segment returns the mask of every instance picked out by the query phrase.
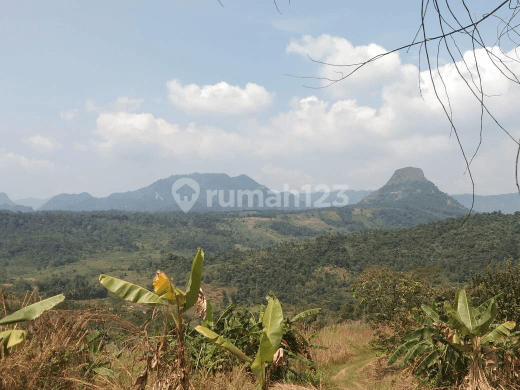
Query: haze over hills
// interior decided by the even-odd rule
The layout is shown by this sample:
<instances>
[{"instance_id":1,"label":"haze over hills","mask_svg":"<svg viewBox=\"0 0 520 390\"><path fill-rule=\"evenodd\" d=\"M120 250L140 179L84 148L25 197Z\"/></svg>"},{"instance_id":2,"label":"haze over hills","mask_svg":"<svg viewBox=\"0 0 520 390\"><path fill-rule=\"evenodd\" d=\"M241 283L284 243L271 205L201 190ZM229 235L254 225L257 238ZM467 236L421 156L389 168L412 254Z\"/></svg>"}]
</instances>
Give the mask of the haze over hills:
<instances>
[{"instance_id":1,"label":"haze over hills","mask_svg":"<svg viewBox=\"0 0 520 390\"><path fill-rule=\"evenodd\" d=\"M39 209L40 207L50 200L50 198L41 199L39 198L34 198L30 197L30 198L15 199L14 202L15 203L19 205L30 207L31 207L35 210Z\"/></svg>"},{"instance_id":2,"label":"haze over hills","mask_svg":"<svg viewBox=\"0 0 520 390\"><path fill-rule=\"evenodd\" d=\"M0 210L18 211L27 212L34 211L32 207L28 207L20 205L17 204L10 199L7 194L2 192L1 194L0 192Z\"/></svg>"},{"instance_id":3,"label":"haze over hills","mask_svg":"<svg viewBox=\"0 0 520 390\"><path fill-rule=\"evenodd\" d=\"M159 211L180 211L181 209L172 194L172 185L179 179L187 178L195 180L199 186L200 192L190 209L194 211L260 209L278 209L293 210L315 208L318 200L323 196L322 192L311 193L309 202L304 192L300 191L300 197L296 200L292 193L281 193L281 206L267 207L265 200L269 197L269 188L260 184L246 175L231 177L226 174L203 174L195 173L190 175L175 175L157 181L143 188L123 193L115 193L103 198L97 198L86 192L79 194L59 194L49 199L27 198L13 201L4 193L0 193L0 209L26 212L38 210L89 211L107 210L114 209L118 210L154 212ZM397 170L385 186L376 191L364 190L346 190L345 195L349 197L348 205L354 205L361 201L365 205L374 206L379 205L392 206L425 204L425 196L429 196L430 207L438 208L446 205L454 209L462 207L471 208L472 194L450 195L441 193L436 186L425 178L421 169L408 167ZM520 210L520 195L514 193L510 194L484 196L475 194L475 203L473 208L474 212L487 212L500 211L504 213L513 213ZM178 199L189 199L196 194L186 187L180 190ZM331 191L328 197L322 201L326 204L338 199L338 191ZM247 191L256 192L250 205ZM245 191L240 205L237 195L240 190ZM208 190L213 192L210 202L212 207L208 208ZM234 199L229 198L229 192L234 192ZM222 191L222 201L220 197L219 191Z\"/></svg>"},{"instance_id":4,"label":"haze over hills","mask_svg":"<svg viewBox=\"0 0 520 390\"><path fill-rule=\"evenodd\" d=\"M475 200L473 209L478 212L489 212L500 211L505 214L513 214L516 212L520 211L520 193L510 193L512 194L489 195L485 196L479 195L475 195ZM467 208L471 208L473 199L473 194L462 194L460 195L452 195L452 197Z\"/></svg>"},{"instance_id":5,"label":"haze over hills","mask_svg":"<svg viewBox=\"0 0 520 390\"><path fill-rule=\"evenodd\" d=\"M261 209L299 209L312 208L318 199L322 197L323 193L311 193L310 202L307 202L304 192L297 198L291 194L280 193L280 202L276 204L275 198L268 188L258 183L246 175L231 177L226 174L203 174L195 173L188 175L173 175L168 178L159 180L146 187L137 190L124 193L115 193L103 198L96 198L87 193L77 194L61 194L52 198L42 206L40 210L88 211L117 209L118 210L158 212L165 211L181 211L180 201L193 202L188 209L194 211ZM349 198L349 203L358 202L371 191L362 191L348 190L344 192ZM199 186L198 191L190 184L186 184L172 190L172 186L180 179L191 179ZM332 191L328 197L335 200L337 191ZM267 202L268 197L272 199L272 203ZM173 192L177 193L177 199L174 198ZM331 201L324 198L324 202Z\"/></svg>"}]
</instances>

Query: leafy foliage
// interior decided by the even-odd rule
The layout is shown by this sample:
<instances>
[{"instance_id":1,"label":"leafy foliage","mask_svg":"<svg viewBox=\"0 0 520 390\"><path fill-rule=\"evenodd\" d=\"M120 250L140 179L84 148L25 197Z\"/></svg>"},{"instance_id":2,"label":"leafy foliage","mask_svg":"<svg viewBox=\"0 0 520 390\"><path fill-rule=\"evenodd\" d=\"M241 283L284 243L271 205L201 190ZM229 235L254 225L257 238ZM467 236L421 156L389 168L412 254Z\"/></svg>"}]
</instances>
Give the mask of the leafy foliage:
<instances>
[{"instance_id":1,"label":"leafy foliage","mask_svg":"<svg viewBox=\"0 0 520 390\"><path fill-rule=\"evenodd\" d=\"M311 346L306 338L294 327L294 323L319 313L321 309L311 309L298 314L291 319L284 318L281 305L272 292L267 298L268 302L267 307L261 306L259 310L258 320L252 312L245 308L238 310L234 302L226 308L214 325L213 330L205 326L197 326L195 330L210 340L220 350L226 351L249 364L259 383L262 388L267 388L271 378L283 378L289 369L297 376L296 372L287 367L287 356L293 361L313 366L314 364L308 350ZM210 359L218 362L222 365L226 359L216 358L216 349L205 351L205 356L199 355L196 360L201 359L206 362ZM199 347L196 343L196 337L190 337L193 344L192 351L196 352Z\"/></svg>"},{"instance_id":2,"label":"leafy foliage","mask_svg":"<svg viewBox=\"0 0 520 390\"><path fill-rule=\"evenodd\" d=\"M443 320L436 310L434 305L430 307L422 305L423 310L429 318L425 322L425 327L415 330L404 338L405 343L398 348L388 360L388 365L395 363L397 359L403 356L400 366L418 360L413 369L418 373L425 373L430 379L434 379L438 382L449 381L453 382L461 379L461 376L466 370L467 374L465 379L470 389L491 389L482 368L482 358L484 354L484 348L491 343L497 342L507 337L516 326L515 322L509 321L492 327L497 311L496 297L490 299L476 308L472 307L464 290L458 290L455 294L454 306L445 301L444 305L448 320Z\"/></svg>"},{"instance_id":3,"label":"leafy foliage","mask_svg":"<svg viewBox=\"0 0 520 390\"><path fill-rule=\"evenodd\" d=\"M123 280L100 274L99 280L101 284L121 298L136 303L164 307L165 321L167 313L175 320L177 337L176 350L176 367L169 367L169 371L164 372L157 363L161 358L161 351L166 334L162 336L162 340L154 355L155 363L149 359L145 370L138 379L136 383L142 390L146 385L149 370L157 370L156 385L160 386L171 381L177 383L179 389L188 390L192 388L190 381L188 364L185 351L183 313L195 305L200 300L206 310L206 304L203 294L199 297L204 259L204 252L199 248L192 264L192 268L186 292L178 289L170 278L162 271L158 270L153 281L154 293L144 288Z\"/></svg>"},{"instance_id":4,"label":"leafy foliage","mask_svg":"<svg viewBox=\"0 0 520 390\"><path fill-rule=\"evenodd\" d=\"M62 294L43 300L27 306L1 319L0 320L0 325L10 325L33 320L37 318L46 311L51 309L60 303L65 299L65 295ZM6 356L11 351L19 350L25 342L27 332L24 330L7 328L9 329L0 332L0 354Z\"/></svg>"},{"instance_id":5,"label":"leafy foliage","mask_svg":"<svg viewBox=\"0 0 520 390\"><path fill-rule=\"evenodd\" d=\"M490 266L483 270L471 276L468 285L468 290L473 298L474 303L478 304L487 300L492 297L497 296L497 303L498 307L496 316L497 320L503 321L510 320L520 323L520 295L516 292L520 291L520 261L515 264L509 259L502 264L492 267Z\"/></svg>"}]
</instances>

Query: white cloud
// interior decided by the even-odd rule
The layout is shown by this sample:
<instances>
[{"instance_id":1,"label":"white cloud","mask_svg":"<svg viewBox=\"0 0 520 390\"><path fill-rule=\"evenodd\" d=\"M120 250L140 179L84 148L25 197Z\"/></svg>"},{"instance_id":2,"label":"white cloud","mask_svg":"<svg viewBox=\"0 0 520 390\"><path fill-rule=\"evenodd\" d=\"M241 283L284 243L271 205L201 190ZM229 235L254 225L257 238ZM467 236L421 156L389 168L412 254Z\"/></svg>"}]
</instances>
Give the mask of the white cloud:
<instances>
[{"instance_id":1,"label":"white cloud","mask_svg":"<svg viewBox=\"0 0 520 390\"><path fill-rule=\"evenodd\" d=\"M379 110L366 106L358 105L355 100L339 100L332 104L312 96L293 102L293 109L272 119L268 125L262 126L257 130L258 136L255 143L255 154L265 158L283 155L299 155L304 156L315 153L321 153L325 156L329 153L349 153L360 148L385 153L396 156L418 152L421 156L452 150L454 146L448 138L444 128L436 127L436 122L427 123L419 133L415 128L399 126L401 112L390 106Z\"/></svg>"},{"instance_id":2,"label":"white cloud","mask_svg":"<svg viewBox=\"0 0 520 390\"><path fill-rule=\"evenodd\" d=\"M161 118L156 118L150 113L138 114L124 112L100 114L97 120L96 134L103 139L97 146L99 151L105 156L116 155L139 158L139 153L144 151L147 155L168 156L191 158L198 158L208 160L232 158L235 152L247 147L248 141L236 133L229 133L214 127L198 127L194 124L190 124L187 128L182 129L178 125L170 123Z\"/></svg>"},{"instance_id":3,"label":"white cloud","mask_svg":"<svg viewBox=\"0 0 520 390\"><path fill-rule=\"evenodd\" d=\"M307 35L298 40L293 40L286 48L286 53L296 53L304 56L307 61L307 55L316 60L330 64L341 65L359 64L377 55L387 52L384 48L374 43L364 46L354 46L346 39L325 34L315 38ZM336 98L358 98L362 95L372 96L378 94L383 84L390 82L398 76L401 63L398 53L392 53L358 70L345 80L334 84L327 89ZM358 66L328 66L322 65L316 76L332 80L336 80L345 76L354 70ZM321 80L309 81L309 85L328 85L331 81Z\"/></svg>"},{"instance_id":4,"label":"white cloud","mask_svg":"<svg viewBox=\"0 0 520 390\"><path fill-rule=\"evenodd\" d=\"M377 104L356 99L356 91L339 85L330 98L311 96L293 99L291 108L261 123L251 117L249 121L241 121L236 130L227 130L193 123L183 127L147 113L105 112L98 116L96 133L99 137L96 147L103 155L138 161L159 157L178 159L186 163L194 159L213 161L206 169L216 170L233 165L234 169L247 170L260 182L279 187L286 183L296 186L314 181L328 184L342 182L356 189L374 188L379 183L384 184L395 170L407 166L416 166L432 174L428 177L447 192L467 186L470 179L452 166L459 166L462 158L456 138L450 135L450 126L434 93L428 71L420 73L415 65L401 63L397 54L389 57L385 66L372 66L372 73L363 75L357 85L361 90L364 82L377 94ZM458 78L453 64L445 64L438 69L447 84L459 136L469 157L473 154L479 139L479 104L470 104L473 98L465 83ZM517 117L517 103L520 99L520 90L502 82L500 72L487 61L485 52L481 50L475 53L481 61L479 69L489 93L501 93L500 98L486 98L491 108L500 114L499 118L517 139L520 135ZM176 80L169 83L170 99L178 99L185 109L209 112L225 102L219 109L228 113L248 111L243 107L239 109L230 103L233 87L238 95L248 91L221 82L222 99L213 99L214 86L183 86ZM359 58L384 50L376 45L355 47L342 38L323 36L315 39L307 37L289 49L298 52L305 46L325 58L333 54L337 56L343 47ZM494 193L501 192L499 183L510 176L493 173L499 167L485 170L477 158L474 163L475 173L483 175L480 183L490 182L497 183ZM510 141L501 133L497 133L492 121L486 121L485 132L496 131L484 141L493 146L485 155L486 160L492 158L492 152L505 153L510 149L497 150L499 139L506 143ZM477 72L470 53L465 54L471 72ZM239 101L247 105L251 100L241 95ZM417 86L421 79L422 97Z\"/></svg>"},{"instance_id":5,"label":"white cloud","mask_svg":"<svg viewBox=\"0 0 520 390\"><path fill-rule=\"evenodd\" d=\"M253 83L248 83L245 88L230 85L225 82L221 82L214 85L205 85L201 87L195 84L183 86L180 81L175 79L167 83L170 101L176 106L184 111L196 113L207 113L221 115L233 115L244 114L262 110L270 105L274 95L266 91L264 87L258 85Z\"/></svg>"},{"instance_id":6,"label":"white cloud","mask_svg":"<svg viewBox=\"0 0 520 390\"><path fill-rule=\"evenodd\" d=\"M10 152L8 153L0 154L0 168L6 167L10 165L18 166L22 168L26 171L30 171L44 169L51 169L55 166L53 163L47 160L42 160L30 159L24 156L16 154Z\"/></svg>"},{"instance_id":7,"label":"white cloud","mask_svg":"<svg viewBox=\"0 0 520 390\"><path fill-rule=\"evenodd\" d=\"M27 139L27 143L28 141L32 147L37 150L47 152L52 152L62 147L59 143L55 141L50 137L46 137L37 135L38 136L32 136Z\"/></svg>"},{"instance_id":8,"label":"white cloud","mask_svg":"<svg viewBox=\"0 0 520 390\"><path fill-rule=\"evenodd\" d=\"M64 120L70 121L74 119L76 116L78 112L78 109L71 109L71 110L60 112L60 118Z\"/></svg>"}]
</instances>

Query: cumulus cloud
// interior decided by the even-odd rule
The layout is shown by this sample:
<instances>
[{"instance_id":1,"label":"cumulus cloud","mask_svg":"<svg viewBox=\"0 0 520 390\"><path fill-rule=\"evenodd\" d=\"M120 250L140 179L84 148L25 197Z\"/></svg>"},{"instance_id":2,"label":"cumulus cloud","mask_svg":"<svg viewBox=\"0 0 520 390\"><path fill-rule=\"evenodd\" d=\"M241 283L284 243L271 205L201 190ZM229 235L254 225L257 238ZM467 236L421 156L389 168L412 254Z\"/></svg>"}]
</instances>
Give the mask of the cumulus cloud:
<instances>
[{"instance_id":1,"label":"cumulus cloud","mask_svg":"<svg viewBox=\"0 0 520 390\"><path fill-rule=\"evenodd\" d=\"M10 152L8 153L0 154L0 168L8 167L10 165L18 166L26 171L30 171L44 169L51 169L55 166L53 163L47 160L42 160L30 159L24 156Z\"/></svg>"},{"instance_id":2,"label":"cumulus cloud","mask_svg":"<svg viewBox=\"0 0 520 390\"><path fill-rule=\"evenodd\" d=\"M156 118L150 113L137 114L126 112L100 114L97 120L96 134L102 139L97 145L98 150L105 156L115 155L134 155L139 159L139 151L145 151L149 155L197 158L208 160L231 158L235 152L248 146L248 140L235 133L228 132L212 127L199 127L194 124L190 124L185 128L170 123L161 118Z\"/></svg>"},{"instance_id":3,"label":"cumulus cloud","mask_svg":"<svg viewBox=\"0 0 520 390\"><path fill-rule=\"evenodd\" d=\"M269 185L288 183L295 186L312 181L330 183L341 181L356 189L374 188L374 183L384 184L394 170L406 166L418 166L428 173L428 167L434 167L429 178L446 190L468 186L469 178L461 176L464 170L452 170L453 165L459 166L462 158L457 140L450 132L450 125L435 95L429 72L420 72L414 64L402 64L397 53L380 62L381 66L372 65L371 73L353 75L349 86L339 83L332 95L299 97L292 100L290 108L260 123L254 118L232 131L193 123L187 126L180 126L148 113L104 112L98 116L96 133L99 138L96 147L102 155L142 160L156 156L190 159L212 160L211 170L219 168L221 161L253 167L258 181ZM213 86L181 85L178 80L168 83L171 101L187 111L209 113L218 110L227 114L247 112L248 107L259 107L249 90L222 83ZM458 133L468 156L472 155L479 141L479 107L470 91L460 78L454 64L446 63L438 69L447 85ZM520 101L520 89L503 82L503 76L490 62L485 50L479 49L475 53L479 61L479 71L483 78L483 84L490 94L501 94L500 98L484 98L515 138L520 138L516 102ZM316 38L306 37L289 45L287 50L303 54L305 49L326 61L339 59L343 49L351 54L345 59L355 63L385 50L376 45L355 47L343 38L323 36ZM492 178L500 181L501 176L494 174L476 159L473 164L476 174L483 174L482 182ZM358 94L352 85L377 93L377 102L357 99ZM472 51L464 54L467 61L466 77L476 76L476 69ZM495 147L497 142L496 132L485 140ZM492 121L486 121L485 132L496 128ZM434 71L434 82L440 82L439 74ZM262 87L261 95L271 97ZM462 70L466 65L456 63ZM324 67L317 75L323 75Z\"/></svg>"},{"instance_id":4,"label":"cumulus cloud","mask_svg":"<svg viewBox=\"0 0 520 390\"><path fill-rule=\"evenodd\" d=\"M367 45L355 46L346 39L341 37L335 37L325 34L315 38L307 35L298 40L292 40L286 48L286 52L299 54L305 57L310 56L312 59L330 64L341 65L359 64L377 55L388 52L382 47L374 43ZM372 95L377 94L383 85L394 80L399 75L401 63L398 53L392 53L358 70L349 78L341 82L333 84L328 90L336 98L351 98L363 95ZM356 68L355 66L321 66L316 76L333 80L346 76ZM321 85L329 85L330 81L322 80ZM320 85L318 80L314 85Z\"/></svg>"},{"instance_id":5,"label":"cumulus cloud","mask_svg":"<svg viewBox=\"0 0 520 390\"><path fill-rule=\"evenodd\" d=\"M32 136L27 139L27 142L35 149L41 151L48 152L52 152L57 149L61 148L61 145L50 137L47 137L38 135L36 136Z\"/></svg>"},{"instance_id":6,"label":"cumulus cloud","mask_svg":"<svg viewBox=\"0 0 520 390\"><path fill-rule=\"evenodd\" d=\"M233 115L244 114L259 111L267 107L271 104L274 95L266 91L264 87L258 85L253 83L248 83L243 89L239 86L232 86L225 82L221 82L214 85L205 85L201 87L195 84L191 84L184 86L176 79L167 82L170 101L180 109L190 113L226 115Z\"/></svg>"},{"instance_id":7,"label":"cumulus cloud","mask_svg":"<svg viewBox=\"0 0 520 390\"><path fill-rule=\"evenodd\" d=\"M254 154L266 158L287 154L304 156L310 153L350 153L361 148L396 156L404 154L418 153L423 156L451 150L455 146L447 138L446 131L442 136L440 132L447 130L436 126L439 121L423 124L421 131L411 127L399 126L402 113L394 107L385 107L379 110L358 104L355 100L339 100L332 104L313 96L293 102L292 109L273 118L269 124L258 128Z\"/></svg>"},{"instance_id":8,"label":"cumulus cloud","mask_svg":"<svg viewBox=\"0 0 520 390\"><path fill-rule=\"evenodd\" d=\"M354 177L359 170L360 175L387 168L392 170L398 167L435 161L436 169L447 162L459 164L463 160L457 141L435 92L433 85L449 113L451 105L452 118L467 156L471 159L480 139L480 105L465 81L470 84L477 95L478 75L482 76L482 83L486 96L484 100L489 109L516 140L520 135L520 129L517 118L520 87L506 79L502 73L507 73L500 60L516 74L520 74L520 63L509 59L518 57L514 50L504 54L497 47L464 52L464 62L446 63L433 71L433 83L428 71L420 72L413 64L402 64L396 52L367 66L343 81L326 90L335 101L331 103L315 98L301 99L291 111L277 116L268 130L274 135L277 129L286 126L286 140L276 143L266 142L260 150L265 156L275 153L276 149L297 150L304 154L310 147L331 150L322 140L333 142L340 149L363 156L363 152L378 164L371 166L366 156L351 172ZM374 44L355 47L343 38L323 35L317 38L307 36L288 45L286 51L310 56L323 62L340 64L361 62L386 50ZM484 121L484 143L497 153L493 161L501 161L498 143L508 142L515 145L488 116ZM492 152L486 152L481 148L482 157L472 164L475 175L480 175L481 183L502 181L507 175L495 174L500 169L486 169L481 161L493 159ZM323 65L318 70L316 77L338 78L336 71L348 72L348 68L331 67ZM439 182L454 189L455 177L461 176L464 169L440 175ZM359 104L357 99L368 95L379 98L364 105ZM458 181L457 188L468 187L468 174ZM499 190L502 185L494 188L494 194ZM496 58L495 65L490 58ZM461 79L459 71L466 80Z\"/></svg>"}]
</instances>

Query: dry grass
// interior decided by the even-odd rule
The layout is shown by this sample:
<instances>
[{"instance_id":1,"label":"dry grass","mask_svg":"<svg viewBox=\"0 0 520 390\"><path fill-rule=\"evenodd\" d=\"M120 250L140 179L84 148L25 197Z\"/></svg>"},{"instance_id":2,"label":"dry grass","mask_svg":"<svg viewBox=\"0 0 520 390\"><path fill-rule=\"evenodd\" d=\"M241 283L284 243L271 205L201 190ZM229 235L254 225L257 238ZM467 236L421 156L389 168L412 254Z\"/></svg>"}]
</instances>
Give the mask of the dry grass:
<instances>
[{"instance_id":1,"label":"dry grass","mask_svg":"<svg viewBox=\"0 0 520 390\"><path fill-rule=\"evenodd\" d=\"M329 377L324 388L331 389L353 390L358 389L382 390L415 389L418 384L413 382L413 377L393 367L386 366L387 355L378 357L369 344L374 337L375 331L367 325L361 322L348 322L324 328L312 343L327 346L328 350L313 349L311 353L319 369L329 374ZM313 330L309 329L305 332L308 337Z\"/></svg>"},{"instance_id":2,"label":"dry grass","mask_svg":"<svg viewBox=\"0 0 520 390\"><path fill-rule=\"evenodd\" d=\"M192 383L197 390L215 390L213 389L230 390L240 389L247 390L256 390L257 388L252 375L247 372L245 366L243 365L234 368L231 372L224 372L213 374L206 372L202 372L198 374L193 378Z\"/></svg>"},{"instance_id":3,"label":"dry grass","mask_svg":"<svg viewBox=\"0 0 520 390\"><path fill-rule=\"evenodd\" d=\"M45 313L35 320L22 324L28 332L27 342L23 349L5 356L0 365L0 386L1 390L22 389L33 390L48 389L73 389L102 388L91 383L86 376L86 368L90 362L89 350L85 346L85 337L88 333L91 325L95 323L114 324L120 329L135 331L135 326L104 310L97 309L93 310L52 310Z\"/></svg>"},{"instance_id":4,"label":"dry grass","mask_svg":"<svg viewBox=\"0 0 520 390\"><path fill-rule=\"evenodd\" d=\"M238 390L257 390L258 388L252 374L247 372L245 366L240 366L235 368L232 372L212 374L206 372L200 373L195 377L193 379L193 385L198 390ZM273 383L271 388L275 390L326 390L322 387L317 388L312 386L304 386L292 384L277 383Z\"/></svg>"},{"instance_id":5,"label":"dry grass","mask_svg":"<svg viewBox=\"0 0 520 390\"><path fill-rule=\"evenodd\" d=\"M146 333L146 328L141 329L102 308L97 307L87 310L52 310L45 313L36 320L21 324L28 332L27 343L21 351L14 352L3 358L0 365L0 390L88 389L119 390L136 389L134 384L146 367L150 367L151 357L148 352L159 351ZM327 346L328 350L310 349L319 372L324 373L323 380L318 387L279 383L272 383L273 390L316 390L335 389L350 390L357 389L382 390L407 389L415 387L409 377L401 375L395 368L385 366L386 358L377 358L369 343L375 332L365 324L358 322L348 322L324 328L312 343ZM243 364L230 371L213 374L205 371L193 372L190 379L195 390L236 390L257 390L255 378ZM110 331L110 335L125 334L120 340L107 345L101 353L90 353L86 347L86 336L94 327ZM139 389L156 389L157 375L164 376L170 371L177 372L172 361L160 359L158 369L149 371L149 377ZM22 301L11 300L9 311L13 311L13 306L24 306L37 299L27 295ZM93 367L105 367L109 373L95 373ZM316 330L310 328L301 331L308 337ZM171 356L171 351L165 351L164 357ZM7 311L1 304L0 311ZM303 367L292 366L298 370Z\"/></svg>"},{"instance_id":6,"label":"dry grass","mask_svg":"<svg viewBox=\"0 0 520 390\"><path fill-rule=\"evenodd\" d=\"M328 347L328 350L317 349L313 349L311 353L316 364L320 367L342 364L348 362L349 358L358 354L360 348L367 348L369 341L373 338L374 331L368 326L359 322L349 322L324 328L312 343Z\"/></svg>"}]
</instances>

